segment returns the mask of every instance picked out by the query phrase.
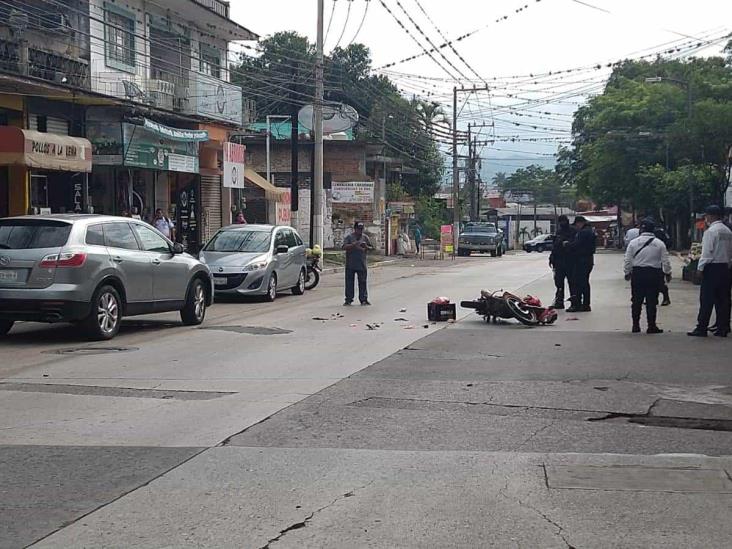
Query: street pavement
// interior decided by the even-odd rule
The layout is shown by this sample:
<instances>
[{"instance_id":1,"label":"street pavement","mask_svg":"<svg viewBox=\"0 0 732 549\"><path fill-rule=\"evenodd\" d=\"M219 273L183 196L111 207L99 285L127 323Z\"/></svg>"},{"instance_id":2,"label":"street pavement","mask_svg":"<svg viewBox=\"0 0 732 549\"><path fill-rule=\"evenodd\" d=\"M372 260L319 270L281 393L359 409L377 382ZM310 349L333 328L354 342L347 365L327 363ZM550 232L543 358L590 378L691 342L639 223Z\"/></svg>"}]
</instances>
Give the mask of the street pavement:
<instances>
[{"instance_id":1,"label":"street pavement","mask_svg":"<svg viewBox=\"0 0 732 549\"><path fill-rule=\"evenodd\" d=\"M544 254L516 254L500 258L476 257L444 262L403 262L371 272L372 308L342 308L340 274L325 278L323 286L303 297L283 297L274 304L226 302L211 310L204 329L181 328L171 316L130 319L118 340L104 345L83 343L70 328L21 325L2 346L0 401L0 547L154 547L732 547L732 365L730 340L689 338L684 334L693 324L699 288L677 280L671 284L673 306L661 310L660 323L668 332L657 336L629 333L628 284L622 280L620 254L599 254L593 277L593 313L561 314L555 326L527 328L512 322L491 326L464 309L457 324L433 325L425 320L426 302L440 294L457 301L476 297L481 288L506 289L550 299L554 290Z\"/></svg>"}]
</instances>

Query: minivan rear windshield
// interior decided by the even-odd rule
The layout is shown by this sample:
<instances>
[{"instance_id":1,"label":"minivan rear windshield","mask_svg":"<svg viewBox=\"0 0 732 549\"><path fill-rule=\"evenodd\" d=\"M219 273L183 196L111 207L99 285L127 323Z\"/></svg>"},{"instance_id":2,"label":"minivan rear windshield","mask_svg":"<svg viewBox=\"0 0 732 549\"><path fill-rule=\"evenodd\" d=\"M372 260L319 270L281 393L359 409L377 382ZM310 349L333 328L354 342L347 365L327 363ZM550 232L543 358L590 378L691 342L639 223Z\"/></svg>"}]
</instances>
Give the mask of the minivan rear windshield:
<instances>
[{"instance_id":1,"label":"minivan rear windshield","mask_svg":"<svg viewBox=\"0 0 732 549\"><path fill-rule=\"evenodd\" d=\"M64 222L44 220L0 220L0 250L12 249L17 250L28 249L57 248L65 245L71 231L72 225Z\"/></svg>"},{"instance_id":2,"label":"minivan rear windshield","mask_svg":"<svg viewBox=\"0 0 732 549\"><path fill-rule=\"evenodd\" d=\"M224 230L216 234L209 243L205 246L204 250L211 252L230 252L263 253L269 251L271 236L271 232L267 231L243 230Z\"/></svg>"}]
</instances>

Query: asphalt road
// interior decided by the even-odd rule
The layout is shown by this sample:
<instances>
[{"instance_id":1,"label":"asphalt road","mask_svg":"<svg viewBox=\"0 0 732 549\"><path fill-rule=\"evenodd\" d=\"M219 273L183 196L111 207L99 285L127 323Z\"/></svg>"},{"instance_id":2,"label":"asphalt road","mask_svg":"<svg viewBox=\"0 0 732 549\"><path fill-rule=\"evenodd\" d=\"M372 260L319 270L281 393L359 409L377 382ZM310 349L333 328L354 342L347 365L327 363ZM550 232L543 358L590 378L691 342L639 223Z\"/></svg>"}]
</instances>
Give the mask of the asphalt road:
<instances>
[{"instance_id":1,"label":"asphalt road","mask_svg":"<svg viewBox=\"0 0 732 549\"><path fill-rule=\"evenodd\" d=\"M689 341L684 334L694 313L696 288L681 282L672 283L672 307L663 309L661 324L669 330L661 336L627 334L627 286L618 275L621 257L599 254L594 279L594 312L583 315L562 314L556 326L530 329L514 324L489 326L463 309L461 322L447 327L425 323L425 303L438 294L458 300L474 297L480 288L521 290L549 299L553 290L544 254L522 254L498 259L475 257L454 263L404 263L372 272L372 308L341 308L340 275L329 277L318 291L269 303L223 303L211 310L204 330L180 327L171 316L129 321L114 344L89 345L65 327L20 326L2 346L0 397L0 546L85 547L726 547L732 544L729 510L732 499L732 345L716 338Z\"/></svg>"}]
</instances>

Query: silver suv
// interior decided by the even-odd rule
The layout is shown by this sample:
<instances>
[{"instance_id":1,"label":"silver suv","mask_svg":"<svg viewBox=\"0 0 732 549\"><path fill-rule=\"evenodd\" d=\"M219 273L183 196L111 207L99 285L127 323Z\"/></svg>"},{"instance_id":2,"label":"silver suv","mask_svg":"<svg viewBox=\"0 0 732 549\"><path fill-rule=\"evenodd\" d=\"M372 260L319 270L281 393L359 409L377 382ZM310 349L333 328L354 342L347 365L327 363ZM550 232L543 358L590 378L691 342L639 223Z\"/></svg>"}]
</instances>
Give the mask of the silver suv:
<instances>
[{"instance_id":1,"label":"silver suv","mask_svg":"<svg viewBox=\"0 0 732 549\"><path fill-rule=\"evenodd\" d=\"M61 322L78 322L91 339L102 340L113 338L119 330L122 317L127 316L179 310L184 325L197 325L203 322L207 308L213 300L213 281L208 268L146 223L127 218L91 215L44 215L0 219L0 336L6 335L16 321Z\"/></svg>"}]
</instances>

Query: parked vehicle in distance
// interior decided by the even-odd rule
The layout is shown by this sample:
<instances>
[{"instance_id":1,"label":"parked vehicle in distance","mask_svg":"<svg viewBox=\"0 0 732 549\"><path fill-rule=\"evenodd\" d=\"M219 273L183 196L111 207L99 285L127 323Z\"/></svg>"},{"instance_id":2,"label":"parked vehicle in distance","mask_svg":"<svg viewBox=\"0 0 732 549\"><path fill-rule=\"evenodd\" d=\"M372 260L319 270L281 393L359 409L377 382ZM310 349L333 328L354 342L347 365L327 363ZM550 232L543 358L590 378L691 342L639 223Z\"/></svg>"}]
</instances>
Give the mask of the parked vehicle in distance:
<instances>
[{"instance_id":1,"label":"parked vehicle in distance","mask_svg":"<svg viewBox=\"0 0 732 549\"><path fill-rule=\"evenodd\" d=\"M459 236L458 245L458 256L468 256L473 252L490 252L491 257L502 256L505 251L505 241L503 231L497 228L496 223L480 222L475 222L466 224Z\"/></svg>"},{"instance_id":2,"label":"parked vehicle in distance","mask_svg":"<svg viewBox=\"0 0 732 549\"><path fill-rule=\"evenodd\" d=\"M554 235L550 234L543 234L525 242L523 248L526 252L530 253L534 251L539 252L550 251L553 249L553 245Z\"/></svg>"},{"instance_id":3,"label":"parked vehicle in distance","mask_svg":"<svg viewBox=\"0 0 732 549\"><path fill-rule=\"evenodd\" d=\"M213 282L208 268L146 223L128 218L80 214L26 216L0 219L0 335L6 335L16 321L65 322L78 323L92 340L112 339L118 332L123 317L158 312L179 311L184 325L197 325L202 323L213 298Z\"/></svg>"},{"instance_id":4,"label":"parked vehicle in distance","mask_svg":"<svg viewBox=\"0 0 732 549\"><path fill-rule=\"evenodd\" d=\"M268 301L275 301L278 292L288 289L295 295L302 295L305 291L305 285L307 277L306 248L299 234L292 227L265 225L229 225L219 230L204 247L199 256L200 260L208 265L213 275L215 294L264 296Z\"/></svg>"}]
</instances>

